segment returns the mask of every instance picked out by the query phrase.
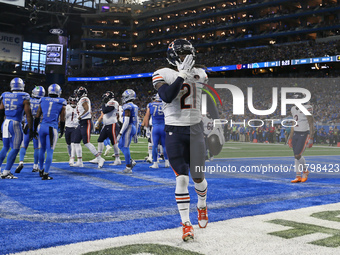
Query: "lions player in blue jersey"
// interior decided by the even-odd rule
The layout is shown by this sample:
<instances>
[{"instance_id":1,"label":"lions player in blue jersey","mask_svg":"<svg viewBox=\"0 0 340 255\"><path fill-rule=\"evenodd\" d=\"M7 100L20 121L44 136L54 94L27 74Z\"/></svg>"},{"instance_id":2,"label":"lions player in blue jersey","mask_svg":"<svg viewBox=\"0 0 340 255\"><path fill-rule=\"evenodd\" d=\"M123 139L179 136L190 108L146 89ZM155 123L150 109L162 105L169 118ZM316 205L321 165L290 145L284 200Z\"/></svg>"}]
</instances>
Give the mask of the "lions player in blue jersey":
<instances>
[{"instance_id":1,"label":"lions player in blue jersey","mask_svg":"<svg viewBox=\"0 0 340 255\"><path fill-rule=\"evenodd\" d=\"M29 132L30 138L33 138L33 122L29 100L31 99L28 93L24 92L25 85L22 79L18 78L15 78L10 82L11 92L5 92L1 95L0 102L0 124L2 127L3 147L0 153L0 169L10 147L11 149L7 157L7 163L4 171L1 176L2 179L18 179L11 172L11 168L19 151L21 143L23 139L23 132L21 122L23 117L23 113L25 112L27 119L28 126L30 133ZM6 120L4 122L4 116L6 116Z\"/></svg>"},{"instance_id":2,"label":"lions player in blue jersey","mask_svg":"<svg viewBox=\"0 0 340 255\"><path fill-rule=\"evenodd\" d=\"M24 159L30 140L28 127L27 122L27 117L24 129L24 138L21 147L19 155L19 164L15 171L15 173L20 173L24 166ZM36 86L32 91L30 102L31 109L33 118L34 118L37 112L37 110L39 106L41 98L45 96L45 89L41 86ZM34 163L32 172L38 172L39 149L38 140L37 138L33 138L34 158Z\"/></svg>"},{"instance_id":3,"label":"lions player in blue jersey","mask_svg":"<svg viewBox=\"0 0 340 255\"><path fill-rule=\"evenodd\" d=\"M165 125L164 121L163 104L158 94L156 94L155 99L155 101L148 104L148 108L145 117L146 120L148 120L144 123L147 128L150 116L152 116L152 130L151 137L153 146L152 149L152 155L153 165L149 167L152 168L158 168L157 156L158 152L158 145L160 141L163 148L163 152L165 160L165 167L170 167L165 147L165 140L166 134L164 130Z\"/></svg>"},{"instance_id":4,"label":"lions player in blue jersey","mask_svg":"<svg viewBox=\"0 0 340 255\"><path fill-rule=\"evenodd\" d=\"M139 142L138 141L137 134L138 110L138 106L133 103L136 98L136 94L134 90L128 89L123 92L122 96L123 110L123 122L122 127L117 138L119 142L118 147L123 153L125 157L126 167L123 171L125 173L132 173L132 167L136 164L134 160L131 159L130 150L129 146L133 137L135 143Z\"/></svg>"},{"instance_id":5,"label":"lions player in blue jersey","mask_svg":"<svg viewBox=\"0 0 340 255\"><path fill-rule=\"evenodd\" d=\"M48 97L41 98L41 102L36 115L34 122L35 131L39 132L39 142L40 146L39 161L39 173L43 180L49 180L54 179L49 175L49 171L52 161L53 157L53 153L58 139L58 121L60 115L60 134L59 139L63 136L65 125L66 100L60 97L62 91L60 86L57 84L51 84L48 88ZM46 161L45 160L45 152L47 152ZM40 124L40 118L42 115L42 120ZM44 160L45 161L45 169L44 166Z\"/></svg>"}]
</instances>

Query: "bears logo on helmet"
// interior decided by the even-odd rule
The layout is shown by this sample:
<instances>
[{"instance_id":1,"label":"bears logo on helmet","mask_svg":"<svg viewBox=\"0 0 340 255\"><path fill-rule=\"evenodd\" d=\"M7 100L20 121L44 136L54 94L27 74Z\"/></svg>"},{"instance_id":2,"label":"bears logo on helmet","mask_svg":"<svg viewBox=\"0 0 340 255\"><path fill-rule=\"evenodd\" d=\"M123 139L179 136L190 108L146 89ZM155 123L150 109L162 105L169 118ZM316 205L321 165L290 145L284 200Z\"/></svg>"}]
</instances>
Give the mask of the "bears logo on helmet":
<instances>
[{"instance_id":1,"label":"bears logo on helmet","mask_svg":"<svg viewBox=\"0 0 340 255\"><path fill-rule=\"evenodd\" d=\"M167 59L170 64L176 66L176 62L182 63L181 62L180 55L193 55L194 58L195 56L195 49L189 41L182 39L177 39L169 44L167 51Z\"/></svg>"},{"instance_id":2,"label":"bears logo on helmet","mask_svg":"<svg viewBox=\"0 0 340 255\"><path fill-rule=\"evenodd\" d=\"M112 99L114 98L114 93L111 91L106 91L102 96L102 100L105 104L106 103Z\"/></svg>"},{"instance_id":3,"label":"bears logo on helmet","mask_svg":"<svg viewBox=\"0 0 340 255\"><path fill-rule=\"evenodd\" d=\"M88 92L86 88L81 86L81 87L78 88L76 92L76 94L78 98L85 97L87 96Z\"/></svg>"}]
</instances>

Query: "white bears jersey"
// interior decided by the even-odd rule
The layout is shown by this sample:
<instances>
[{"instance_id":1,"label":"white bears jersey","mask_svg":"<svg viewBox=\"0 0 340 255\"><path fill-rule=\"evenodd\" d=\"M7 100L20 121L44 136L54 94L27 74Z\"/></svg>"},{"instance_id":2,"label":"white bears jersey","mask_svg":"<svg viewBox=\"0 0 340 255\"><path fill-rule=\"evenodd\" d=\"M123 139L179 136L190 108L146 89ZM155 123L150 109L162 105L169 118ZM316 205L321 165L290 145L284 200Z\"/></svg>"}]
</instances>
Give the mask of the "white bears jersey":
<instances>
[{"instance_id":1,"label":"white bears jersey","mask_svg":"<svg viewBox=\"0 0 340 255\"><path fill-rule=\"evenodd\" d=\"M163 102L163 108L165 119L165 124L175 126L189 126L194 125L201 122L202 118L201 111L201 101L202 89L204 85L208 80L207 75L203 69L194 67L190 73L190 76L184 80L182 88L175 99L171 103L167 103ZM153 73L153 83L154 87L159 82L164 82L170 85L178 78L178 71L174 70L170 68L162 68Z\"/></svg>"},{"instance_id":2,"label":"white bears jersey","mask_svg":"<svg viewBox=\"0 0 340 255\"><path fill-rule=\"evenodd\" d=\"M309 124L307 118L307 116L295 106L294 105L291 109L291 112L294 120L297 121L297 126L294 127L294 131L303 132L309 131ZM305 108L312 114L313 114L313 109L311 105L304 105Z\"/></svg>"},{"instance_id":3,"label":"white bears jersey","mask_svg":"<svg viewBox=\"0 0 340 255\"><path fill-rule=\"evenodd\" d=\"M76 106L78 116L82 116L81 117L82 120L86 119L90 119L92 118L91 107L91 103L89 98L87 97L84 97L80 98L77 104L77 108ZM83 103L84 103L87 102L88 106L88 112L86 114L82 115L85 111L84 106L83 108Z\"/></svg>"},{"instance_id":4,"label":"white bears jersey","mask_svg":"<svg viewBox=\"0 0 340 255\"><path fill-rule=\"evenodd\" d=\"M103 117L103 125L110 125L116 123L117 123L117 114L119 110L119 106L118 102L113 99L112 99L106 103L106 106L113 106L114 108L114 110L104 114Z\"/></svg>"},{"instance_id":5,"label":"white bears jersey","mask_svg":"<svg viewBox=\"0 0 340 255\"><path fill-rule=\"evenodd\" d=\"M78 126L78 116L77 112L76 107L74 108L70 105L68 104L66 107L66 116L65 125L66 127L75 128Z\"/></svg>"},{"instance_id":6,"label":"white bears jersey","mask_svg":"<svg viewBox=\"0 0 340 255\"><path fill-rule=\"evenodd\" d=\"M202 118L204 130L204 135L207 136L210 134L214 127L214 120L210 118L209 118L205 115L203 115Z\"/></svg>"}]
</instances>

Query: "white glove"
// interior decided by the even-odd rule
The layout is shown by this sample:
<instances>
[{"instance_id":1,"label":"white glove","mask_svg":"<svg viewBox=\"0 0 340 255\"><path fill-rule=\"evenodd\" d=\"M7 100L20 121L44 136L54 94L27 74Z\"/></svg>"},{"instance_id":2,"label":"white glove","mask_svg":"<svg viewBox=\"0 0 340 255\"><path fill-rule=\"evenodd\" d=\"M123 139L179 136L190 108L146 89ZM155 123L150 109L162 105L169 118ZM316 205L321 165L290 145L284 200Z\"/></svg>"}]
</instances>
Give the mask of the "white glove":
<instances>
[{"instance_id":1,"label":"white glove","mask_svg":"<svg viewBox=\"0 0 340 255\"><path fill-rule=\"evenodd\" d=\"M94 125L96 129L99 125L99 122L97 120Z\"/></svg>"},{"instance_id":2,"label":"white glove","mask_svg":"<svg viewBox=\"0 0 340 255\"><path fill-rule=\"evenodd\" d=\"M146 130L146 137L149 138L151 137L151 131L149 127L147 127Z\"/></svg>"},{"instance_id":3,"label":"white glove","mask_svg":"<svg viewBox=\"0 0 340 255\"><path fill-rule=\"evenodd\" d=\"M117 141L118 143L121 138L122 134L119 134L117 137Z\"/></svg>"},{"instance_id":4,"label":"white glove","mask_svg":"<svg viewBox=\"0 0 340 255\"><path fill-rule=\"evenodd\" d=\"M179 72L178 76L183 78L185 80L188 75L188 74L191 70L195 63L195 62L194 58L192 54L186 56L182 63L178 63L180 62L176 61L177 68Z\"/></svg>"},{"instance_id":5,"label":"white glove","mask_svg":"<svg viewBox=\"0 0 340 255\"><path fill-rule=\"evenodd\" d=\"M136 133L134 137L133 135L133 139L134 143L138 143L138 137Z\"/></svg>"}]
</instances>

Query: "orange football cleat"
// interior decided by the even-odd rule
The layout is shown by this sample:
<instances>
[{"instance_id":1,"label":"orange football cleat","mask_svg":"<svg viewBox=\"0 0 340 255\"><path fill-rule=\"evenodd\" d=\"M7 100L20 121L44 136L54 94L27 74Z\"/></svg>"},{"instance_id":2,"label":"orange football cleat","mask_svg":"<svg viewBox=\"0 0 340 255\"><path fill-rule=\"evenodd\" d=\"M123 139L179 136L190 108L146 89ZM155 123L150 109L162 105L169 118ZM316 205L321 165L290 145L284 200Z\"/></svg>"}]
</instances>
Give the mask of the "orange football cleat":
<instances>
[{"instance_id":1,"label":"orange football cleat","mask_svg":"<svg viewBox=\"0 0 340 255\"><path fill-rule=\"evenodd\" d=\"M304 171L303 170L302 179L301 177L301 182L306 182L308 178L309 172L308 170Z\"/></svg>"},{"instance_id":2,"label":"orange football cleat","mask_svg":"<svg viewBox=\"0 0 340 255\"><path fill-rule=\"evenodd\" d=\"M181 223L183 227L183 235L182 237L183 241L187 242L187 241L195 239L194 238L194 231L192 226L190 222L186 222L185 224Z\"/></svg>"},{"instance_id":3,"label":"orange football cleat","mask_svg":"<svg viewBox=\"0 0 340 255\"><path fill-rule=\"evenodd\" d=\"M301 176L296 176L296 178L295 179L290 182L292 183L296 183L301 182Z\"/></svg>"},{"instance_id":4,"label":"orange football cleat","mask_svg":"<svg viewBox=\"0 0 340 255\"><path fill-rule=\"evenodd\" d=\"M198 224L200 228L205 228L207 226L208 222L208 218L207 207L205 207L200 209L198 208L197 207L198 215Z\"/></svg>"}]
</instances>

